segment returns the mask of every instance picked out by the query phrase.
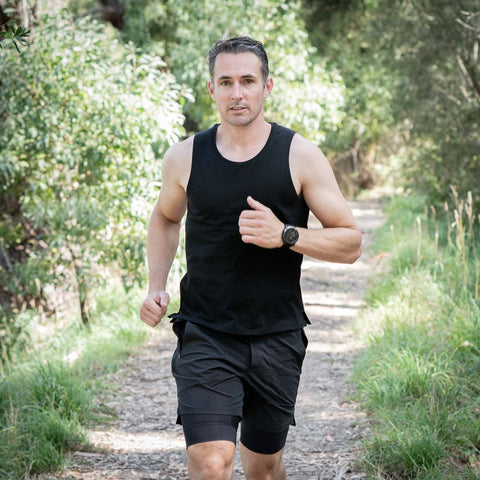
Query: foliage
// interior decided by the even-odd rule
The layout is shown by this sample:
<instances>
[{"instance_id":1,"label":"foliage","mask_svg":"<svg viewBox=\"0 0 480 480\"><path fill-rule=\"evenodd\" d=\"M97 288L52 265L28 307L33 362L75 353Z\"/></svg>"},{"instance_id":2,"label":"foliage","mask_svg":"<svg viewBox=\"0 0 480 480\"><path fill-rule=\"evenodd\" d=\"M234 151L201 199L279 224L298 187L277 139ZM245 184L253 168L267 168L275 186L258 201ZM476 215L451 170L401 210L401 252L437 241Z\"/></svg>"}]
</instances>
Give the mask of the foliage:
<instances>
[{"instance_id":1,"label":"foliage","mask_svg":"<svg viewBox=\"0 0 480 480\"><path fill-rule=\"evenodd\" d=\"M5 39L10 40L19 54L22 53L18 45L27 46L28 44L26 39L30 34L30 30L28 30L22 26L18 26L16 27L10 24L6 24L6 31L0 31L0 48L4 48L2 44L2 40Z\"/></svg>"},{"instance_id":2,"label":"foliage","mask_svg":"<svg viewBox=\"0 0 480 480\"><path fill-rule=\"evenodd\" d=\"M137 46L150 52L154 52L163 56L165 53L165 39L172 34L171 29L171 20L168 16L167 7L165 1L138 0L125 0L126 14L126 23L123 32L123 37L128 41L133 41Z\"/></svg>"},{"instance_id":3,"label":"foliage","mask_svg":"<svg viewBox=\"0 0 480 480\"><path fill-rule=\"evenodd\" d=\"M446 200L450 184L455 184L463 196L471 190L475 205L480 205L480 193L478 181L480 173L480 66L478 53L480 45L480 9L477 1L456 1L442 0L432 2L425 0L408 0L400 2L390 2L382 0L373 0L367 3L374 12L367 37L370 44L375 46L378 60L395 78L392 100L393 114L397 124L403 124L407 142L412 147L405 159L404 166L408 180L419 189L427 192L431 200L437 202Z\"/></svg>"},{"instance_id":4,"label":"foliage","mask_svg":"<svg viewBox=\"0 0 480 480\"><path fill-rule=\"evenodd\" d=\"M379 61L374 46L370 44L366 35L375 12L366 7L365 3L358 0L304 0L302 10L310 40L325 60L327 68L339 71L345 83L345 108L346 114L338 131L331 132L326 142L326 147L336 152L348 150L352 147L357 139L361 141L362 153L382 142L389 136L389 130L394 126L391 109L391 90L393 86L393 77Z\"/></svg>"},{"instance_id":5,"label":"foliage","mask_svg":"<svg viewBox=\"0 0 480 480\"><path fill-rule=\"evenodd\" d=\"M0 4L0 49L14 47L18 54L22 55L22 49L19 47L27 47L28 43L27 39L30 37L31 17L33 11L36 10L36 6L29 5L28 2L20 0L3 0Z\"/></svg>"},{"instance_id":6,"label":"foliage","mask_svg":"<svg viewBox=\"0 0 480 480\"><path fill-rule=\"evenodd\" d=\"M374 416L372 438L367 440L364 465L373 478L443 480L457 478L476 478L480 473L480 409L478 379L480 368L480 337L479 333L480 305L479 293L480 259L477 253L479 233L478 216L473 213L471 196L463 201L456 197L456 203L441 215L434 208L425 211L423 197L395 198L387 208L389 220L377 239L377 250L386 250L391 254L389 272L371 288L363 328L371 332L369 346L357 361L355 379L360 400Z\"/></svg>"},{"instance_id":7,"label":"foliage","mask_svg":"<svg viewBox=\"0 0 480 480\"><path fill-rule=\"evenodd\" d=\"M53 18L44 18L35 31L35 40L21 59L8 50L0 51L0 72L2 95L5 100L0 106L0 197L5 209L0 220L0 250L3 269L0 273L0 284L13 305L21 309L23 301L42 296L45 285L62 283L73 266L82 309L82 319L87 320L87 297L89 288L105 279L104 265L122 270L125 287L144 278L145 238L145 223L155 196L155 182L160 182L160 159L169 144L183 134L181 104L187 92L178 85L160 58L141 54L133 45L122 46L109 28L84 18L74 23L64 13Z\"/></svg>"},{"instance_id":8,"label":"foliage","mask_svg":"<svg viewBox=\"0 0 480 480\"><path fill-rule=\"evenodd\" d=\"M311 41L328 60L328 65L339 69L346 86L345 121L336 135L329 135L327 146L338 152L352 144L352 139L359 138L363 155L377 145L384 147L378 153L389 154L399 149L399 145L409 145L408 150L403 149L401 171L402 181L429 195L430 201L438 204L446 200L450 184L456 185L462 194L472 191L474 203L480 206L480 193L476 179L480 177L480 123L480 67L478 51L480 46L479 1L452 1L405 0L392 2L385 0L344 0L337 2L329 0L303 0L304 16Z\"/></svg>"},{"instance_id":9,"label":"foliage","mask_svg":"<svg viewBox=\"0 0 480 480\"><path fill-rule=\"evenodd\" d=\"M263 42L269 55L270 65L274 81L274 90L266 106L269 119L286 125L297 130L315 142L324 142L327 131L334 130L343 118L344 86L338 72L327 70L325 61L319 58L309 41L300 14L300 1L281 2L270 0L237 0L227 3L216 0L196 2L165 0L162 4L145 0L141 3L145 6L143 20L149 33L150 45L160 40L164 45L169 64L178 81L192 87L196 102L187 104L185 110L191 130L206 128L218 119L215 107L208 93L207 84L209 79L207 53L217 40L243 34L252 36ZM143 32L134 31L132 40L144 42Z\"/></svg>"}]
</instances>

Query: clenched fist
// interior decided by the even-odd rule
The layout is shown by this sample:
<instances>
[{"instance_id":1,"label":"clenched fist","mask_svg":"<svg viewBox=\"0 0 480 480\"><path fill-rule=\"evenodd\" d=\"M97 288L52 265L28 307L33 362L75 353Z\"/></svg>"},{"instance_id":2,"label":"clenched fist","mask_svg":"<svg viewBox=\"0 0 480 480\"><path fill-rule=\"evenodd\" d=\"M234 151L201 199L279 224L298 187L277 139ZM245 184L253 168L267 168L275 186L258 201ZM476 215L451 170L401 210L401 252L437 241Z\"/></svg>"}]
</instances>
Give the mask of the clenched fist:
<instances>
[{"instance_id":1,"label":"clenched fist","mask_svg":"<svg viewBox=\"0 0 480 480\"><path fill-rule=\"evenodd\" d=\"M140 308L140 319L148 325L155 328L166 313L170 298L166 292L162 291L154 291L148 294Z\"/></svg>"},{"instance_id":2,"label":"clenched fist","mask_svg":"<svg viewBox=\"0 0 480 480\"><path fill-rule=\"evenodd\" d=\"M252 210L242 210L239 220L239 229L241 236L243 242L254 244L260 247L272 249L273 248L279 248L283 246L282 233L285 225L277 218L270 208L257 201L248 195L247 201Z\"/></svg>"}]
</instances>

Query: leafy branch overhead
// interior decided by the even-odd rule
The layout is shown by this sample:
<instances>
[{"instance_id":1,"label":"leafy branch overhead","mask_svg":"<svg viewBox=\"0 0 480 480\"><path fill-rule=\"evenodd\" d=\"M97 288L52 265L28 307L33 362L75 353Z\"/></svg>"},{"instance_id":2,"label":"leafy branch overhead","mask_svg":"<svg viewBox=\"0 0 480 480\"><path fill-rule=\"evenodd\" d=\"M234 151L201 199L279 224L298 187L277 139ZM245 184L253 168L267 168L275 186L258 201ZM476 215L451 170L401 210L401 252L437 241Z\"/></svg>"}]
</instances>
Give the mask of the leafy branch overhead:
<instances>
[{"instance_id":1,"label":"leafy branch overhead","mask_svg":"<svg viewBox=\"0 0 480 480\"><path fill-rule=\"evenodd\" d=\"M23 26L14 26L10 24L7 24L4 26L6 30L0 31L0 48L3 48L2 41L5 40L10 40L13 44L19 54L21 54L18 44L24 46L28 46L27 37L29 37L31 31Z\"/></svg>"}]
</instances>

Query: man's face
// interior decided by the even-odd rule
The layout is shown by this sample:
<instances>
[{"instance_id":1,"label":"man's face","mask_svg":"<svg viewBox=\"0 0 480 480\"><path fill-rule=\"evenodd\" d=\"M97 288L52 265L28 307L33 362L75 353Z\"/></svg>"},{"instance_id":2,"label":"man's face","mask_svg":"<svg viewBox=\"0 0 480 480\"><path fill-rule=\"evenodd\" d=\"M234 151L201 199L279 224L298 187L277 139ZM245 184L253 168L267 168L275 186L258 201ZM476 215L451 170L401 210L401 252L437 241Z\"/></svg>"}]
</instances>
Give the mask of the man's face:
<instances>
[{"instance_id":1,"label":"man's face","mask_svg":"<svg viewBox=\"0 0 480 480\"><path fill-rule=\"evenodd\" d=\"M216 59L213 77L209 82L208 87L212 98L216 103L222 122L226 122L233 126L245 126L250 124L262 114L263 119L263 107L264 101L272 89L273 83L270 78L264 83L261 68L261 61L254 53L245 52L240 54L223 53L219 54Z\"/></svg>"}]
</instances>

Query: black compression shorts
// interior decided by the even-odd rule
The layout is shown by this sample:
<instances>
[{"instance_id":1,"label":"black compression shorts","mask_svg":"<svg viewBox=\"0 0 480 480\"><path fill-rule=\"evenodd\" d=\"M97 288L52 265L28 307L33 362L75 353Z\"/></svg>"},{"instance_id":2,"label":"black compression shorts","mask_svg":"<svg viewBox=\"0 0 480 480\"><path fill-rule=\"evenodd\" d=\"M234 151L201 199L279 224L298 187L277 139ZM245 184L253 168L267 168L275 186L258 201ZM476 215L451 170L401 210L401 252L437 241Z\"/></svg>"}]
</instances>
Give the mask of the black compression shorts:
<instances>
[{"instance_id":1,"label":"black compression shorts","mask_svg":"<svg viewBox=\"0 0 480 480\"><path fill-rule=\"evenodd\" d=\"M241 420L241 442L253 452L269 454L283 449L290 425L295 425L294 410L301 370L307 343L303 329L258 336L237 336L215 331L191 322L175 320L173 328L179 340L172 361L172 371L177 383L178 409L178 422L183 424L187 446L212 440L227 440L235 442L238 424Z\"/></svg>"}]
</instances>

